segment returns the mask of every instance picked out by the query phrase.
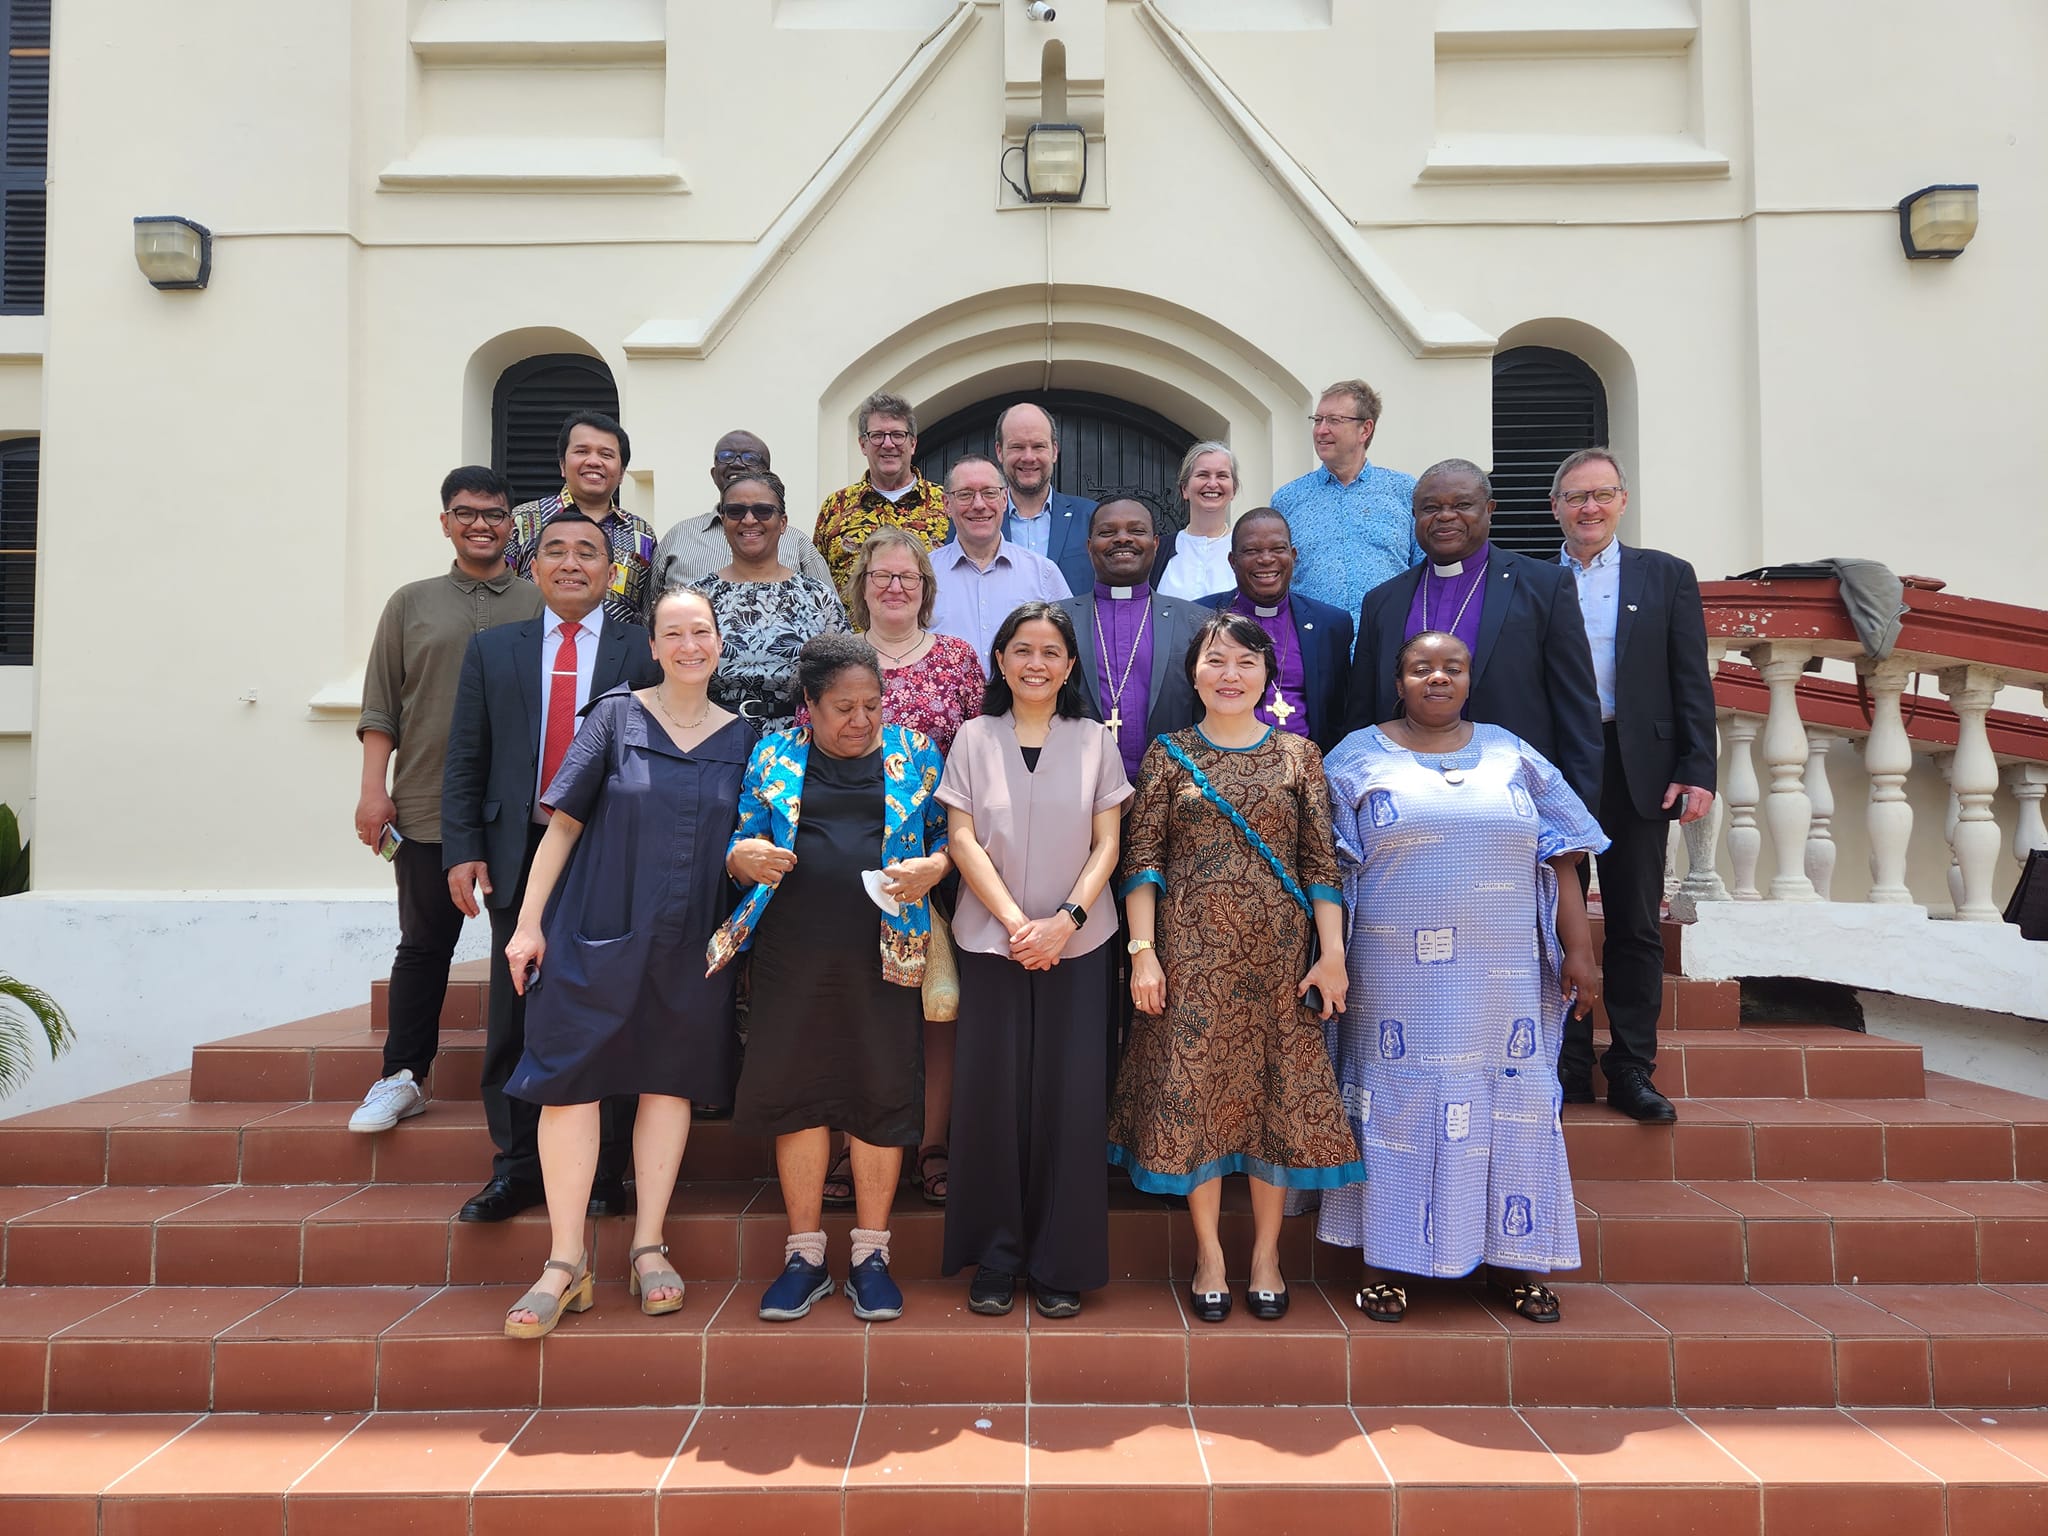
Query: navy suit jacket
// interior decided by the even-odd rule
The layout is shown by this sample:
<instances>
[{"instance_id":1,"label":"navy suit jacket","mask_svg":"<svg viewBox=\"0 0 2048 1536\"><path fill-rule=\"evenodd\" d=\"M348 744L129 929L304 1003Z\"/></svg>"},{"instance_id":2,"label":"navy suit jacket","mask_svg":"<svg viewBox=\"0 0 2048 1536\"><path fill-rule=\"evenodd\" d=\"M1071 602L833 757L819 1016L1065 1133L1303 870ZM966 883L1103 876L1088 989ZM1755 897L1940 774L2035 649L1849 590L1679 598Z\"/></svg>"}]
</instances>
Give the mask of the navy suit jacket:
<instances>
[{"instance_id":1,"label":"navy suit jacket","mask_svg":"<svg viewBox=\"0 0 2048 1536\"><path fill-rule=\"evenodd\" d=\"M1639 815L1653 820L1666 816L1661 804L1665 788L1673 781L1711 790L1717 786L1717 745L1714 695L1707 663L1704 618L1696 576L1690 563L1665 552L1621 547L1615 652L1616 730L1627 795Z\"/></svg>"},{"instance_id":2,"label":"navy suit jacket","mask_svg":"<svg viewBox=\"0 0 2048 1536\"><path fill-rule=\"evenodd\" d=\"M1055 491L1051 495L1042 516L1050 519L1046 556L1061 570L1072 593L1086 593L1091 589L1095 578L1087 547L1090 515L1098 504L1092 500ZM1013 531L1016 521L1013 515L1005 515L1005 537L1022 544Z\"/></svg>"},{"instance_id":3,"label":"navy suit jacket","mask_svg":"<svg viewBox=\"0 0 2048 1536\"><path fill-rule=\"evenodd\" d=\"M1153 649L1146 726L1149 739L1194 725L1200 708L1184 667L1186 652L1207 615L1199 605L1153 593L1151 600ZM1083 595L1061 599L1058 606L1067 612L1075 627L1080 653L1079 671L1084 707L1090 719L1104 721L1103 692L1099 675L1101 667L1091 569Z\"/></svg>"},{"instance_id":4,"label":"navy suit jacket","mask_svg":"<svg viewBox=\"0 0 2048 1536\"><path fill-rule=\"evenodd\" d=\"M493 890L486 900L491 907L509 906L520 882L536 798L541 746L541 647L545 625L555 621L545 611L540 617L492 627L473 636L465 653L451 722L443 789L442 846L444 869L479 860L486 862ZM662 680L643 627L606 618L601 629L588 698L594 700L623 683L646 688Z\"/></svg>"},{"instance_id":5,"label":"navy suit jacket","mask_svg":"<svg viewBox=\"0 0 2048 1536\"><path fill-rule=\"evenodd\" d=\"M1494 545L1491 550L1466 717L1512 731L1555 765L1592 814L1598 813L1605 746L1591 656L1572 574L1559 565L1531 559ZM1368 591L1362 603L1345 710L1346 733L1392 718L1395 709L1393 670L1417 587L1429 565L1426 561Z\"/></svg>"},{"instance_id":6,"label":"navy suit jacket","mask_svg":"<svg viewBox=\"0 0 2048 1536\"><path fill-rule=\"evenodd\" d=\"M1289 602L1302 665L1308 736L1327 754L1343 737L1344 698L1351 657L1354 629L1351 617L1336 607L1290 591ZM1234 589L1201 598L1204 607L1220 611L1238 594Z\"/></svg>"}]
</instances>

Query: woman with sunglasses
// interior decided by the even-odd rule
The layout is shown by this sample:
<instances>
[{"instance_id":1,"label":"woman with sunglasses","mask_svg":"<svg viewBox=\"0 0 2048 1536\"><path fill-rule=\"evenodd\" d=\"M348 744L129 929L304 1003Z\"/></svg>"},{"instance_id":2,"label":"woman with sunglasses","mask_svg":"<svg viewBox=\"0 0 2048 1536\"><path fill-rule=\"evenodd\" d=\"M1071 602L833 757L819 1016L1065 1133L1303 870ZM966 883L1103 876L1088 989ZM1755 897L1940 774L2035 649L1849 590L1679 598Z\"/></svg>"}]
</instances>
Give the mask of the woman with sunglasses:
<instances>
[{"instance_id":1,"label":"woman with sunglasses","mask_svg":"<svg viewBox=\"0 0 2048 1536\"><path fill-rule=\"evenodd\" d=\"M730 556L716 502L709 511L689 514L668 529L655 550L650 594L658 594L670 587L692 585L725 565ZM772 468L768 446L759 436L742 428L721 435L714 447L709 473L720 501L728 484L744 475ZM779 542L780 563L831 586L831 569L805 534L786 530Z\"/></svg>"},{"instance_id":2,"label":"woman with sunglasses","mask_svg":"<svg viewBox=\"0 0 2048 1536\"><path fill-rule=\"evenodd\" d=\"M767 733L792 728L800 702L796 660L805 642L822 633L849 633L847 616L839 600L824 583L795 571L780 560L780 543L787 526L784 485L772 472L758 469L728 480L717 506L731 558L725 566L694 584L709 598L724 638L724 653L710 689L712 700Z\"/></svg>"}]
</instances>

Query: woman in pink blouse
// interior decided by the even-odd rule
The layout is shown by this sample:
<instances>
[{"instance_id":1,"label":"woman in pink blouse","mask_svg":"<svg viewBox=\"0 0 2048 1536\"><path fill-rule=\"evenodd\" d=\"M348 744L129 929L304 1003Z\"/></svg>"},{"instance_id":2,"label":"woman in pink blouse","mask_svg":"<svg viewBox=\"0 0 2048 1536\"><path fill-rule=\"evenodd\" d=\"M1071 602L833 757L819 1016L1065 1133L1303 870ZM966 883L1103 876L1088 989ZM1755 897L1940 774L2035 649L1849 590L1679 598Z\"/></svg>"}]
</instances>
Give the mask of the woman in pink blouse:
<instances>
[{"instance_id":1,"label":"woman in pink blouse","mask_svg":"<svg viewBox=\"0 0 2048 1536\"><path fill-rule=\"evenodd\" d=\"M961 726L936 797L948 808L950 842L963 887L954 918L963 1018L956 1063L952 1150L960 1197L947 1206L943 1268L948 1275L974 1264L969 1307L990 1315L1011 1311L1016 1277L1029 1278L1038 1312L1047 1317L1075 1316L1084 1292L1108 1281L1105 1054L1116 914L1106 888L1119 848L1119 807L1133 793L1108 728L1085 718L1075 670L1079 650L1072 622L1056 605L1032 601L1015 610L997 632L983 715Z\"/></svg>"}]
</instances>

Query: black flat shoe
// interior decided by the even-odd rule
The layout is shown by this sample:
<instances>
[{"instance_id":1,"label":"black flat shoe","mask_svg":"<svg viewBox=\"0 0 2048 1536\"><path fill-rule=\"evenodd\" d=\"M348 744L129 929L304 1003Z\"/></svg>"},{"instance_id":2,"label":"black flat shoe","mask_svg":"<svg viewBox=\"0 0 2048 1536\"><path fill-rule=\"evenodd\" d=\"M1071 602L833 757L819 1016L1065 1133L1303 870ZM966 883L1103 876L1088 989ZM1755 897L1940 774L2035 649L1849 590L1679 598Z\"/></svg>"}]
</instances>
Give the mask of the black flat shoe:
<instances>
[{"instance_id":1,"label":"black flat shoe","mask_svg":"<svg viewBox=\"0 0 2048 1536\"><path fill-rule=\"evenodd\" d=\"M1261 1321L1277 1321L1287 1314L1291 1300L1291 1291L1284 1290L1277 1293L1265 1291L1247 1290L1247 1307L1252 1316Z\"/></svg>"},{"instance_id":2,"label":"black flat shoe","mask_svg":"<svg viewBox=\"0 0 2048 1536\"><path fill-rule=\"evenodd\" d=\"M1033 1289L1034 1304L1041 1315L1049 1319L1062 1319L1077 1316L1083 1307L1080 1293L1052 1289L1034 1284Z\"/></svg>"},{"instance_id":3,"label":"black flat shoe","mask_svg":"<svg viewBox=\"0 0 2048 1536\"><path fill-rule=\"evenodd\" d=\"M1608 1104L1637 1121L1648 1123L1673 1123L1677 1118L1675 1108L1670 1101L1653 1087L1649 1075L1639 1067L1623 1068L1608 1086Z\"/></svg>"},{"instance_id":4,"label":"black flat shoe","mask_svg":"<svg viewBox=\"0 0 2048 1536\"><path fill-rule=\"evenodd\" d=\"M498 1175L461 1207L457 1219L471 1223L495 1223L507 1220L526 1210L544 1204L544 1190L537 1184Z\"/></svg>"},{"instance_id":5,"label":"black flat shoe","mask_svg":"<svg viewBox=\"0 0 2048 1536\"><path fill-rule=\"evenodd\" d=\"M1013 1275L983 1266L978 1268L970 1286L969 1303L970 1310L978 1314L995 1316L1006 1315L1013 1309L1015 1280Z\"/></svg>"},{"instance_id":6,"label":"black flat shoe","mask_svg":"<svg viewBox=\"0 0 2048 1536\"><path fill-rule=\"evenodd\" d=\"M1189 1294L1190 1307L1196 1319L1205 1323L1216 1324L1226 1320L1232 1309L1233 1295L1227 1288L1210 1292L1195 1291L1191 1286Z\"/></svg>"},{"instance_id":7,"label":"black flat shoe","mask_svg":"<svg viewBox=\"0 0 2048 1536\"><path fill-rule=\"evenodd\" d=\"M617 1217L631 1214L634 1207L632 1198L622 1180L600 1180L594 1184L587 1205L587 1215L593 1218Z\"/></svg>"}]
</instances>

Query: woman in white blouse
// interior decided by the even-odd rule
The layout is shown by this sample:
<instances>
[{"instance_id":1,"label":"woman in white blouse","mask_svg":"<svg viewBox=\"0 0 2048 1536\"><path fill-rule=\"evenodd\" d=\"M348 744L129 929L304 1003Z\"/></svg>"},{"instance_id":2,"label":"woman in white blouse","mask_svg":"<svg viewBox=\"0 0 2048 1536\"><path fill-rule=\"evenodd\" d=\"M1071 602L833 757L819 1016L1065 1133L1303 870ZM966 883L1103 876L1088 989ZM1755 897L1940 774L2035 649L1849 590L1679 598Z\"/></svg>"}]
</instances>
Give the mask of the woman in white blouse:
<instances>
[{"instance_id":1,"label":"woman in white blouse","mask_svg":"<svg viewBox=\"0 0 2048 1536\"><path fill-rule=\"evenodd\" d=\"M1190 521L1177 535L1174 556L1156 582L1156 590L1162 595L1193 601L1234 588L1236 579L1228 564L1230 544L1230 509L1239 488L1238 462L1230 447L1214 440L1195 443L1184 456L1179 475L1179 493L1190 509Z\"/></svg>"}]
</instances>

